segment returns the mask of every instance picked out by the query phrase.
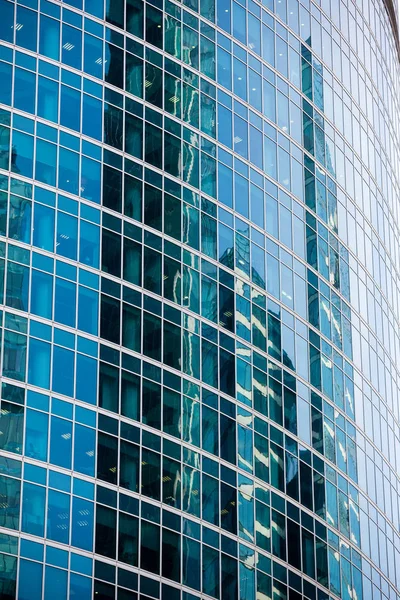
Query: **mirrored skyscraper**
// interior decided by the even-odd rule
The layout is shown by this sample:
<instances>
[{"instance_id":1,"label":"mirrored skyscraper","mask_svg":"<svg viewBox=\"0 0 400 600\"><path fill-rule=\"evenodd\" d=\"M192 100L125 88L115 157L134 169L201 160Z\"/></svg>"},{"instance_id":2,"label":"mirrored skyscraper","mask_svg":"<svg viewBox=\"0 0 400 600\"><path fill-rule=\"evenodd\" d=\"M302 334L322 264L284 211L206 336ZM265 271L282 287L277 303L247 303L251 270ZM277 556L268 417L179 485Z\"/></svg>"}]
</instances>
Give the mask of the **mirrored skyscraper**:
<instances>
[{"instance_id":1,"label":"mirrored skyscraper","mask_svg":"<svg viewBox=\"0 0 400 600\"><path fill-rule=\"evenodd\" d=\"M400 47L394 5L387 0L0 0L0 324L1 328L0 473L0 599L9 600L400 600L400 170Z\"/></svg>"}]
</instances>

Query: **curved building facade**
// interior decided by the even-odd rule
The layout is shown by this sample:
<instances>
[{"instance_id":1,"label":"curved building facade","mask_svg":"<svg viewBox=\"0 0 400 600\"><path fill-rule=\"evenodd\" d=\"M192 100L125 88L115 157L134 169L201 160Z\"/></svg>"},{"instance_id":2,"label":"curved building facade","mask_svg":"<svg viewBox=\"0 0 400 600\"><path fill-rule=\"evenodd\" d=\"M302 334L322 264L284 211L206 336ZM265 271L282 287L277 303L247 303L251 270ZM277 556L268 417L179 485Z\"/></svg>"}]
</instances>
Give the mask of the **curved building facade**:
<instances>
[{"instance_id":1,"label":"curved building facade","mask_svg":"<svg viewBox=\"0 0 400 600\"><path fill-rule=\"evenodd\" d=\"M0 0L0 260L1 390L0 415L0 597L4 600L301 600L400 600L400 275L399 210L400 206L399 49L395 9L389 0L137 0Z\"/></svg>"}]
</instances>

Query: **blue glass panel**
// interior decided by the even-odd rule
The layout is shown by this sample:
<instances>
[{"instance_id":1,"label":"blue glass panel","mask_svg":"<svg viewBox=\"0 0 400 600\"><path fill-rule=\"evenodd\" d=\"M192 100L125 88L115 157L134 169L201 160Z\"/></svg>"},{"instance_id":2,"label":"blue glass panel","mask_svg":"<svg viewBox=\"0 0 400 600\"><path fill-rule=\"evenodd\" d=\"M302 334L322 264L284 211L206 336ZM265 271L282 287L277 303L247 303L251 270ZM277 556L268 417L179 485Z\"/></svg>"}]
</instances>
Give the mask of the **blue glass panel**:
<instances>
[{"instance_id":1,"label":"blue glass panel","mask_svg":"<svg viewBox=\"0 0 400 600\"><path fill-rule=\"evenodd\" d=\"M59 148L59 155L58 184L61 189L76 195L79 193L79 154L63 148Z\"/></svg>"},{"instance_id":2,"label":"blue glass panel","mask_svg":"<svg viewBox=\"0 0 400 600\"><path fill-rule=\"evenodd\" d=\"M11 195L10 200L9 231L9 235L12 239L21 241L29 244L31 239L31 229L32 207L31 201L17 196ZM30 138L30 135L25 137Z\"/></svg>"},{"instance_id":3,"label":"blue glass panel","mask_svg":"<svg viewBox=\"0 0 400 600\"><path fill-rule=\"evenodd\" d=\"M45 119L57 123L58 121L58 111L59 89L58 83L47 78L39 77L38 82L38 94L37 115Z\"/></svg>"},{"instance_id":4,"label":"blue glass panel","mask_svg":"<svg viewBox=\"0 0 400 600\"><path fill-rule=\"evenodd\" d=\"M0 62L0 75L2 83L0 90L0 102L7 105L11 106L11 101L12 79L12 66L6 63ZM11 5L8 2L7 5Z\"/></svg>"},{"instance_id":5,"label":"blue glass panel","mask_svg":"<svg viewBox=\"0 0 400 600\"><path fill-rule=\"evenodd\" d=\"M72 513L72 536L71 541L72 545L87 551L92 551L93 547L93 539L94 517L93 503L73 496Z\"/></svg>"},{"instance_id":6,"label":"blue glass panel","mask_svg":"<svg viewBox=\"0 0 400 600\"><path fill-rule=\"evenodd\" d=\"M0 39L13 44L14 22L14 15L15 9L14 5L9 2L5 0L0 0L0 13L2 16L0 23Z\"/></svg>"},{"instance_id":7,"label":"blue glass panel","mask_svg":"<svg viewBox=\"0 0 400 600\"><path fill-rule=\"evenodd\" d=\"M49 185L55 186L56 182L57 149L56 145L42 140L38 139L36 143L36 153L35 174L35 178L40 181Z\"/></svg>"},{"instance_id":8,"label":"blue glass panel","mask_svg":"<svg viewBox=\"0 0 400 600\"><path fill-rule=\"evenodd\" d=\"M18 6L17 9L16 22L20 25L16 30L16 44L31 51L36 52L37 50L37 12Z\"/></svg>"},{"instance_id":9,"label":"blue glass panel","mask_svg":"<svg viewBox=\"0 0 400 600\"><path fill-rule=\"evenodd\" d=\"M33 137L18 131L14 131L12 141L13 147L12 170L15 173L31 178L33 174Z\"/></svg>"},{"instance_id":10,"label":"blue glass panel","mask_svg":"<svg viewBox=\"0 0 400 600\"><path fill-rule=\"evenodd\" d=\"M52 318L53 286L53 278L52 276L36 270L32 270L31 293L31 309L32 313L45 318L50 319Z\"/></svg>"},{"instance_id":11,"label":"blue glass panel","mask_svg":"<svg viewBox=\"0 0 400 600\"><path fill-rule=\"evenodd\" d=\"M42 575L43 565L39 563L33 562L21 558L19 572L19 583L18 600L42 600Z\"/></svg>"},{"instance_id":12,"label":"blue glass panel","mask_svg":"<svg viewBox=\"0 0 400 600\"><path fill-rule=\"evenodd\" d=\"M76 424L75 427L74 452L74 470L83 474L91 476L95 476L95 430Z\"/></svg>"},{"instance_id":13,"label":"blue glass panel","mask_svg":"<svg viewBox=\"0 0 400 600\"><path fill-rule=\"evenodd\" d=\"M80 69L82 61L82 32L77 29L66 24L63 24L62 29L62 62L76 69Z\"/></svg>"},{"instance_id":14,"label":"blue glass panel","mask_svg":"<svg viewBox=\"0 0 400 600\"><path fill-rule=\"evenodd\" d=\"M68 568L68 559L69 557L68 552L51 546L47 546L46 551L46 562L51 565L64 568Z\"/></svg>"},{"instance_id":15,"label":"blue glass panel","mask_svg":"<svg viewBox=\"0 0 400 600\"><path fill-rule=\"evenodd\" d=\"M82 132L83 134L100 141L102 140L102 102L86 94L83 94L82 124Z\"/></svg>"},{"instance_id":16,"label":"blue glass panel","mask_svg":"<svg viewBox=\"0 0 400 600\"><path fill-rule=\"evenodd\" d=\"M101 164L84 156L82 157L81 172L81 180L80 193L82 197L93 202L100 203L101 191ZM97 267L99 265L91 265ZM81 261L85 263L85 260Z\"/></svg>"},{"instance_id":17,"label":"blue glass panel","mask_svg":"<svg viewBox=\"0 0 400 600\"><path fill-rule=\"evenodd\" d=\"M99 297L98 293L82 286L79 286L78 299L78 328L81 330L94 335L97 335L98 331L98 311Z\"/></svg>"},{"instance_id":18,"label":"blue glass panel","mask_svg":"<svg viewBox=\"0 0 400 600\"><path fill-rule=\"evenodd\" d=\"M72 216L59 211L58 210L57 217L57 243L56 241L57 254L73 260L77 260L77 248L78 226L78 220Z\"/></svg>"},{"instance_id":19,"label":"blue glass panel","mask_svg":"<svg viewBox=\"0 0 400 600\"><path fill-rule=\"evenodd\" d=\"M60 323L73 327L75 326L76 312L76 285L72 283L57 277L56 280L55 303L55 320Z\"/></svg>"},{"instance_id":20,"label":"blue glass panel","mask_svg":"<svg viewBox=\"0 0 400 600\"><path fill-rule=\"evenodd\" d=\"M46 490L44 487L28 483L25 483L23 487L22 514L22 529L24 532L43 537L44 535L44 529Z\"/></svg>"},{"instance_id":21,"label":"blue glass panel","mask_svg":"<svg viewBox=\"0 0 400 600\"><path fill-rule=\"evenodd\" d=\"M70 421L53 416L51 419L50 440L50 462L55 465L69 469L71 468L72 454L72 425Z\"/></svg>"},{"instance_id":22,"label":"blue glass panel","mask_svg":"<svg viewBox=\"0 0 400 600\"><path fill-rule=\"evenodd\" d=\"M66 127L74 130L78 132L80 131L81 99L81 92L67 86L63 85L61 86L60 109L60 124Z\"/></svg>"},{"instance_id":23,"label":"blue glass panel","mask_svg":"<svg viewBox=\"0 0 400 600\"><path fill-rule=\"evenodd\" d=\"M70 520L70 498L69 494L65 494L54 490L49 490L48 495L47 522L47 537L51 540L66 544L69 544Z\"/></svg>"},{"instance_id":24,"label":"blue glass panel","mask_svg":"<svg viewBox=\"0 0 400 600\"><path fill-rule=\"evenodd\" d=\"M36 82L36 75L20 68L15 68L14 89L14 107L29 113L34 114L35 110Z\"/></svg>"},{"instance_id":25,"label":"blue glass panel","mask_svg":"<svg viewBox=\"0 0 400 600\"><path fill-rule=\"evenodd\" d=\"M59 22L56 20L43 15L42 14L40 19L39 42L39 53L58 62L59 58L60 26Z\"/></svg>"},{"instance_id":26,"label":"blue glass panel","mask_svg":"<svg viewBox=\"0 0 400 600\"><path fill-rule=\"evenodd\" d=\"M20 553L22 557L38 561L43 562L44 551L44 547L42 543L33 542L32 540L22 539L20 546Z\"/></svg>"},{"instance_id":27,"label":"blue glass panel","mask_svg":"<svg viewBox=\"0 0 400 600\"><path fill-rule=\"evenodd\" d=\"M67 583L68 575L67 571L49 566L46 566L45 573L45 587L44 600L51 600L56 597L61 598L67 598Z\"/></svg>"},{"instance_id":28,"label":"blue glass panel","mask_svg":"<svg viewBox=\"0 0 400 600\"><path fill-rule=\"evenodd\" d=\"M28 377L28 382L39 387L50 389L50 345L44 342L33 339L31 339L29 346Z\"/></svg>"},{"instance_id":29,"label":"blue glass panel","mask_svg":"<svg viewBox=\"0 0 400 600\"><path fill-rule=\"evenodd\" d=\"M54 249L54 210L37 203L35 203L34 210L34 221L33 240L33 244L39 248L52 252Z\"/></svg>"},{"instance_id":30,"label":"blue glass panel","mask_svg":"<svg viewBox=\"0 0 400 600\"><path fill-rule=\"evenodd\" d=\"M48 431L48 415L44 413L33 410L27 409L26 414L25 452L26 456L39 460L47 461Z\"/></svg>"},{"instance_id":31,"label":"blue glass panel","mask_svg":"<svg viewBox=\"0 0 400 600\"><path fill-rule=\"evenodd\" d=\"M76 398L91 404L96 404L97 400L97 361L83 355L77 353L76 378Z\"/></svg>"},{"instance_id":32,"label":"blue glass panel","mask_svg":"<svg viewBox=\"0 0 400 600\"><path fill-rule=\"evenodd\" d=\"M92 600L92 581L90 578L81 576L71 572L70 581L70 594L81 600Z\"/></svg>"}]
</instances>

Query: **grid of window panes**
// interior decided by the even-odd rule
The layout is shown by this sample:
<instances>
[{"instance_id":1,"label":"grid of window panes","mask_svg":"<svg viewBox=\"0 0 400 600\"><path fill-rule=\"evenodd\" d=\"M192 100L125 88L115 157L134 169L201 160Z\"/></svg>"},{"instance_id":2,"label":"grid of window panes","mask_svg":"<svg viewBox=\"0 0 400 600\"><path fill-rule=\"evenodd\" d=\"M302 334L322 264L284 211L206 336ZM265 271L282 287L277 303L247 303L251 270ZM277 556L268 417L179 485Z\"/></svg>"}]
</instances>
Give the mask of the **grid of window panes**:
<instances>
[{"instance_id":1,"label":"grid of window panes","mask_svg":"<svg viewBox=\"0 0 400 600\"><path fill-rule=\"evenodd\" d=\"M399 60L384 2L341 0L57 0L0 0L0 294L1 310L0 491L0 595L2 599L195 600L400 600L400 463L399 214L400 115Z\"/></svg>"}]
</instances>

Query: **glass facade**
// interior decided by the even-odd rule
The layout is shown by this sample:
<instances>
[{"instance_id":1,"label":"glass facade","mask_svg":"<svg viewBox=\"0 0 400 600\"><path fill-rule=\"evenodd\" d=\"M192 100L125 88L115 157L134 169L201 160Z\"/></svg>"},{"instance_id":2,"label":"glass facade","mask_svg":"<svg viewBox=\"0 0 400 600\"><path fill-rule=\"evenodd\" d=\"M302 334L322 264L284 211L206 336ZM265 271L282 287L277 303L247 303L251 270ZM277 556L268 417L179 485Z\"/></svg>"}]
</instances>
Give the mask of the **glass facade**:
<instances>
[{"instance_id":1,"label":"glass facade","mask_svg":"<svg viewBox=\"0 0 400 600\"><path fill-rule=\"evenodd\" d=\"M0 311L1 367L0 436L0 596L2 600L201 600L400 600L400 242L400 127L399 48L393 5L375 0L71 0L0 0Z\"/></svg>"}]
</instances>

